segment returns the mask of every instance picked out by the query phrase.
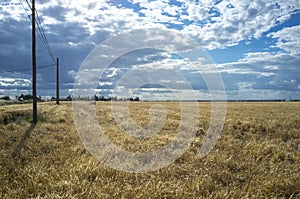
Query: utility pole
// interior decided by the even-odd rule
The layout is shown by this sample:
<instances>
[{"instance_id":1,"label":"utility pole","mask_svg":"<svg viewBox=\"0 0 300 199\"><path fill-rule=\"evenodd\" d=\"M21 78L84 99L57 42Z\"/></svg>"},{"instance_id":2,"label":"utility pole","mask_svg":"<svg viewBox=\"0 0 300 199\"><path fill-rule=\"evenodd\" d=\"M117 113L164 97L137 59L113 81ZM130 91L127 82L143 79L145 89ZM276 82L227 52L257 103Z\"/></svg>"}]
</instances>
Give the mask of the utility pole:
<instances>
[{"instance_id":1,"label":"utility pole","mask_svg":"<svg viewBox=\"0 0 300 199\"><path fill-rule=\"evenodd\" d=\"M57 69L56 74L56 81L57 79L56 88L56 104L59 105L59 58L57 58L56 65L57 66L56 69Z\"/></svg>"},{"instance_id":2,"label":"utility pole","mask_svg":"<svg viewBox=\"0 0 300 199\"><path fill-rule=\"evenodd\" d=\"M33 105L33 124L36 124L37 122L37 100L36 83L36 32L35 15L35 0L32 0L32 87Z\"/></svg>"}]
</instances>

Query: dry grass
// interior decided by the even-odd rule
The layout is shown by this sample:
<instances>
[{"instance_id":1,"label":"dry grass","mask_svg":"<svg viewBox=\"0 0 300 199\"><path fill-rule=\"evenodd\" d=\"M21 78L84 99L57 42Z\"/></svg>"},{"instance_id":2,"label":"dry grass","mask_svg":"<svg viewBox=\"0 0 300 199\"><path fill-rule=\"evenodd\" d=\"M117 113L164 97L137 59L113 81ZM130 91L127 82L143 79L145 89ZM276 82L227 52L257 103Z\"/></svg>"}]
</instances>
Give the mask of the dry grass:
<instances>
[{"instance_id":1,"label":"dry grass","mask_svg":"<svg viewBox=\"0 0 300 199\"><path fill-rule=\"evenodd\" d=\"M107 167L93 158L82 144L74 126L72 116L72 105L68 102L56 107L53 103L39 104L39 115L41 119L36 126L22 151L15 159L11 155L22 138L26 130L30 127L29 119L31 105L16 105L0 107L0 198L300 198L300 103L228 103L226 122L222 135L213 151L205 159L200 159L198 154L202 139L209 125L210 103L200 103L201 115L197 139L183 156L167 167L150 173L140 174L133 174L121 172ZM172 140L180 119L178 103L163 103L168 115L166 124L160 134L145 140L140 140L124 134L117 128L111 113L109 103L97 103L97 115L101 124L111 139L118 145L127 150L143 152L156 149ZM130 105L130 112L132 117L138 124L145 126L149 123L148 110L152 103L135 102Z\"/></svg>"}]
</instances>

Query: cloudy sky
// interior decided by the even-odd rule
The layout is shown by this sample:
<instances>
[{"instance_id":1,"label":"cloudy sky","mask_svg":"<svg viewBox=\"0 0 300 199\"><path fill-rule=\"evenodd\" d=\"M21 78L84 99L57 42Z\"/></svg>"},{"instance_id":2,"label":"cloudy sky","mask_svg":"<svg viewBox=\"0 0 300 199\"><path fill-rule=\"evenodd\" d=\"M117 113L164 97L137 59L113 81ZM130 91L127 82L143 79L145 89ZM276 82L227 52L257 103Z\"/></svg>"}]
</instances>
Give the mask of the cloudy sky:
<instances>
[{"instance_id":1,"label":"cloudy sky","mask_svg":"<svg viewBox=\"0 0 300 199\"><path fill-rule=\"evenodd\" d=\"M118 35L129 34L133 30L139 30L133 33L144 37L132 37L129 43L138 43L145 39L145 29L152 28L163 30L159 35L147 35L154 41L159 41L160 45L152 46L142 49L134 49L116 57L113 62L108 64L96 87L98 93L105 95L119 94L126 86L132 90L134 85L128 81L142 79L141 84L136 84L139 88L130 93L150 98L157 96L171 96L166 93L180 93L186 96L189 92L189 88L183 87L181 83L186 80L193 89L198 91L200 98L207 99L209 95L209 76L197 73L201 68L202 73L217 73L221 75L226 93L228 99L290 99L300 99L300 0L204 0L88 0L84 1L64 0L37 0L36 5L37 11L54 58L59 57L61 62L61 93L65 96L72 94L74 83L79 76L78 71L92 50L109 40L112 48L118 49L126 45ZM0 95L7 95L14 96L23 93L31 93L31 23L27 14L31 12L26 0L0 0ZM45 47L37 31L38 95L45 96L55 96L55 63L49 52ZM89 70L94 72L96 67L103 67L103 53L99 58L99 62ZM198 52L196 58L190 55L185 58L184 54L187 49L194 49L193 53ZM170 30L183 36L173 37L164 30ZM195 44L189 44L191 40L195 41L200 49L194 50ZM173 46L169 48L155 49L161 46ZM209 60L209 64L203 62L203 58ZM130 76L127 71L134 70ZM191 65L200 66L195 69ZM211 65L215 66L207 72Z\"/></svg>"}]
</instances>

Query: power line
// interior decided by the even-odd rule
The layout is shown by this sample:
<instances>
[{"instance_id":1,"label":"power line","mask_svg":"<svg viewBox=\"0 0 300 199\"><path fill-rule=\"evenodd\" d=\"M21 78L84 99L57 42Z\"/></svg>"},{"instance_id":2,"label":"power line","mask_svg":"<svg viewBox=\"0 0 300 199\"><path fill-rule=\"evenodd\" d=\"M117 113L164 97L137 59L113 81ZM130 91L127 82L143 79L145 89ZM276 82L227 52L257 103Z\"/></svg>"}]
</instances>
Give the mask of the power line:
<instances>
[{"instance_id":1,"label":"power line","mask_svg":"<svg viewBox=\"0 0 300 199\"><path fill-rule=\"evenodd\" d=\"M36 12L37 20L36 20L39 32L40 32L41 37L43 41L44 46L48 52L53 62L55 62L56 61L51 50L51 49L49 45L49 43L45 34L44 28L43 27L39 16L37 10Z\"/></svg>"},{"instance_id":2,"label":"power line","mask_svg":"<svg viewBox=\"0 0 300 199\"><path fill-rule=\"evenodd\" d=\"M51 58L54 63L56 62L56 61L53 54L51 49L47 38L39 16L37 11L35 11L36 15L35 21L38 28L39 33L39 37L42 43L42 44L47 51ZM31 15L29 15L26 8L22 2L21 0L19 0L19 1L23 8L26 14L29 18L30 22L32 20L31 17ZM26 1L28 5L29 9L32 9L28 0L26 0Z\"/></svg>"},{"instance_id":3,"label":"power line","mask_svg":"<svg viewBox=\"0 0 300 199\"><path fill-rule=\"evenodd\" d=\"M19 1L25 12L29 19L30 21L31 19L30 14L28 14L27 10L21 0L19 0Z\"/></svg>"},{"instance_id":4,"label":"power line","mask_svg":"<svg viewBox=\"0 0 300 199\"><path fill-rule=\"evenodd\" d=\"M32 69L31 67L21 68L14 67L14 69L8 70L7 70L0 72L0 74L4 74L17 72L21 72L28 71ZM43 69L48 68L54 66L56 66L56 64L49 64L47 65L43 65L36 67L39 69Z\"/></svg>"},{"instance_id":5,"label":"power line","mask_svg":"<svg viewBox=\"0 0 300 199\"><path fill-rule=\"evenodd\" d=\"M50 56L54 64L56 61L56 59L55 59L49 44L47 37L46 37L44 29L42 25L40 17L37 11L35 9L36 16L35 21L38 28L39 33L39 37L42 43L42 44L47 51ZM28 14L28 7L27 9L22 1L23 0L19 0L20 3L10 3L6 1L8 3L3 3L3 5L21 5L24 10L30 21L32 20L30 14ZM31 4L29 4L33 2L29 0L26 0L27 5L31 11L32 9Z\"/></svg>"},{"instance_id":6,"label":"power line","mask_svg":"<svg viewBox=\"0 0 300 199\"><path fill-rule=\"evenodd\" d=\"M32 9L31 6L31 4L29 4L28 0L26 0L27 3L29 8Z\"/></svg>"}]
</instances>

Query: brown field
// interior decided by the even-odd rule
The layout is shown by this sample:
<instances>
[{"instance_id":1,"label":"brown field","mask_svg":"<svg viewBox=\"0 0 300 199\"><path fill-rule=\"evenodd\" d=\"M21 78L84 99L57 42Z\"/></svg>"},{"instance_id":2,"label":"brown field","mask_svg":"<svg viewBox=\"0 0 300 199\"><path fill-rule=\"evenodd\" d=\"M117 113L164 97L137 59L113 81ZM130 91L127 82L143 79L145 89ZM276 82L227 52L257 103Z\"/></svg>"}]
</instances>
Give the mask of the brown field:
<instances>
[{"instance_id":1,"label":"brown field","mask_svg":"<svg viewBox=\"0 0 300 199\"><path fill-rule=\"evenodd\" d=\"M22 137L30 130L31 104L3 106L0 109L0 198L223 198L300 198L300 103L293 102L263 103L227 103L227 114L224 128L220 138L212 152L202 160L198 154L203 139L209 126L210 110L210 103L199 103L201 116L196 139L182 156L169 166L149 173L136 174L123 172L109 168L94 158L84 147L77 133L73 120L71 103L64 102L57 106L53 102L38 104L39 122L32 130L26 143ZM126 135L117 127L111 114L110 103L106 102L97 102L97 116L107 135L117 145L129 151L138 152L145 152L157 149L171 141L180 122L180 108L179 103L161 103L167 112L167 120L162 132L149 139L142 140ZM145 127L149 122L149 109L153 103L139 102L131 102L130 107L130 114L137 123Z\"/></svg>"}]
</instances>

